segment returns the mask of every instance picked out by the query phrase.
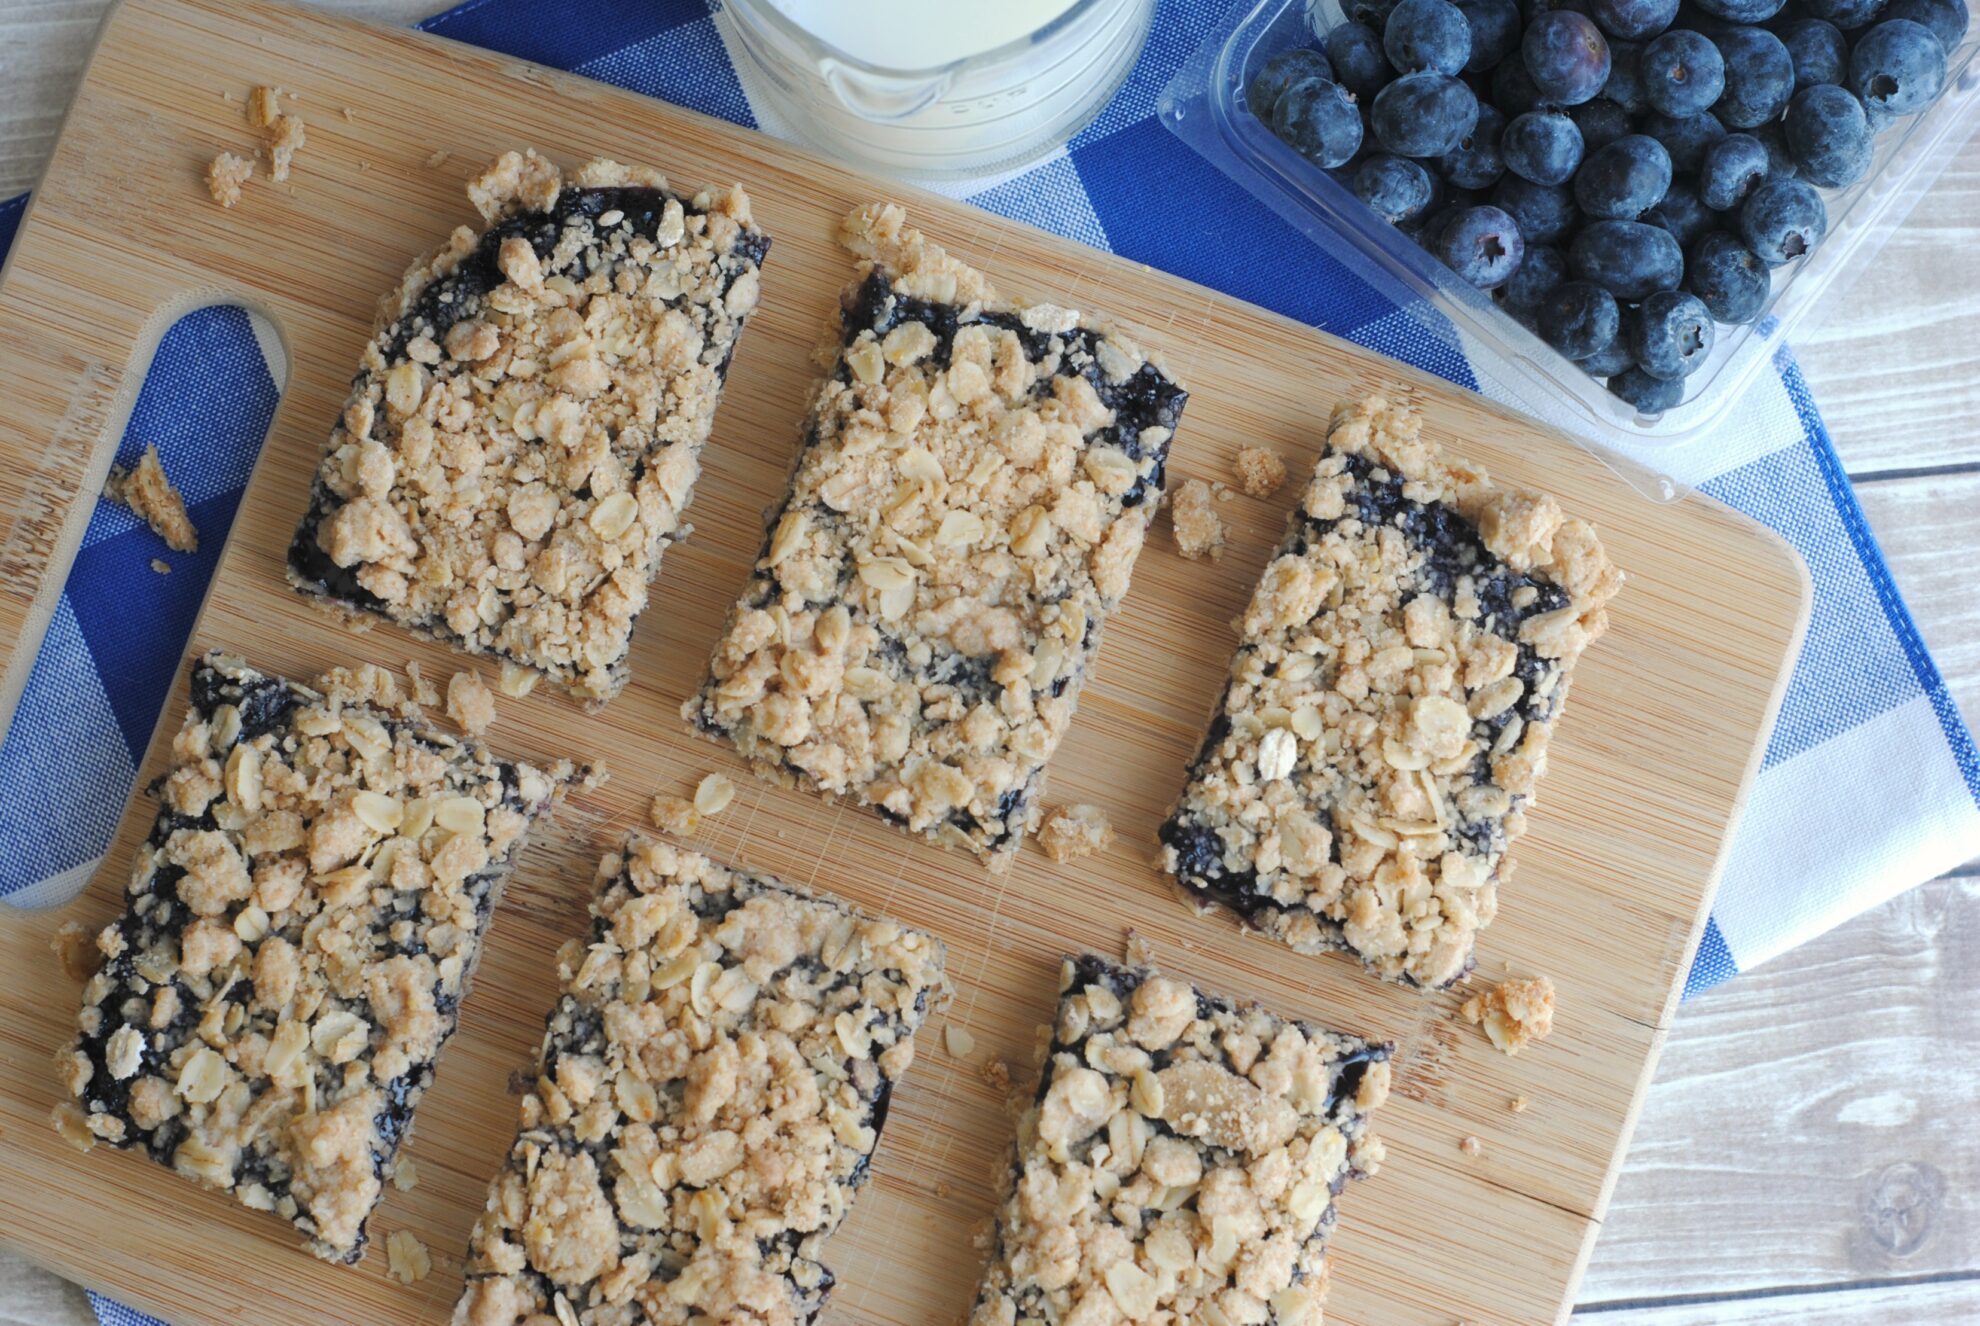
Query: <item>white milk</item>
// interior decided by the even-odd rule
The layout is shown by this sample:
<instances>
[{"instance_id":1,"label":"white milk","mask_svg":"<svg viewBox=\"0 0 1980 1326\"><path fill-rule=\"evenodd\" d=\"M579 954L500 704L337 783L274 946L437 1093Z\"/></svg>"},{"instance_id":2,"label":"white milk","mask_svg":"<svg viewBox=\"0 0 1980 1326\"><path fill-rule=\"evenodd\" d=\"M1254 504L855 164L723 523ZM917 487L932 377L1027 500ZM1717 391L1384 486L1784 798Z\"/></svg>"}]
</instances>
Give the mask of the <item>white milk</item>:
<instances>
[{"instance_id":1,"label":"white milk","mask_svg":"<svg viewBox=\"0 0 1980 1326\"><path fill-rule=\"evenodd\" d=\"M775 7L818 38L867 63L894 69L926 69L988 51L1029 35L1070 8L1075 0L770 0Z\"/></svg>"}]
</instances>

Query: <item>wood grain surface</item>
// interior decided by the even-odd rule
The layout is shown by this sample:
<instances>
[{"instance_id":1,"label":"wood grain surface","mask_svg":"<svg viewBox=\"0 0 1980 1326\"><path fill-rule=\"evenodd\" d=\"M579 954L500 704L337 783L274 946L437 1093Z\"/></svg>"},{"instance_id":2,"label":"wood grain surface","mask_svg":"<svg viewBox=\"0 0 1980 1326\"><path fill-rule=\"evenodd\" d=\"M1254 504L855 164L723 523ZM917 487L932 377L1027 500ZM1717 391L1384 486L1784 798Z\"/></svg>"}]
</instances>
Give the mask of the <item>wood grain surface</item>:
<instances>
[{"instance_id":1,"label":"wood grain surface","mask_svg":"<svg viewBox=\"0 0 1980 1326\"><path fill-rule=\"evenodd\" d=\"M1958 1019L1924 1026L1923 1010L1980 1002L1980 962L1958 960L1958 936L1980 930L1980 882L1970 876L1922 886L1680 1010L1582 1290L1590 1322L1668 1325L1761 1320L1965 1326L1979 1317L1980 1246L1951 1252L1940 1242L1922 1250L1940 1270L1914 1270L1903 1257L1881 1275L1856 1262L1871 1225L1858 1199L1865 1170L1850 1149L1826 1146L1822 1121L1797 1111L1798 1062L1838 1043L1860 1050L1838 1062L1838 1090L1873 1096L1892 1078L1904 1080L1920 1120L1952 1116L1980 1097L1979 1071L1980 1030ZM1980 468L1972 422L1980 405L1980 237L1972 220L1980 186L1980 142L1973 142L1854 286L1803 326L1795 350L1896 577L1970 721L1980 717L1980 586L1965 569L1980 533L1980 499L1936 467ZM0 0L0 198L30 187L38 177L106 0ZM0 1249L0 1322L8 1326L94 1326L76 1286ZM1895 1127L1878 1134L1899 1158L1970 1173L1976 1142ZM1694 1155L1727 1178L1706 1222L1662 1186L1677 1155ZM431 0L320 0L324 8L407 24L445 6ZM1772 1032L1731 1038L1719 1010L1735 998ZM1846 999L1808 998L1843 964L1862 971ZM1933 1274L1966 1275L1967 1283L1935 1283ZM1940 517L1913 524L1912 514L1937 508Z\"/></svg>"},{"instance_id":2,"label":"wood grain surface","mask_svg":"<svg viewBox=\"0 0 1980 1326\"><path fill-rule=\"evenodd\" d=\"M46 495L92 471L78 445L128 387L129 361L178 309L225 291L260 306L279 324L292 361L288 389L194 638L295 676L358 658L447 669L453 659L384 626L359 637L303 605L282 583L282 553L378 293L413 253L464 216L458 187L471 166L521 139L569 162L600 152L656 163L681 180L744 180L775 243L760 311L736 359L687 543L672 555L633 654L634 684L606 710L588 715L547 688L506 706L498 742L516 755L609 757L613 781L573 802L523 866L494 925L478 986L411 1147L423 1182L387 1200L374 1236L409 1228L434 1251L436 1274L400 1287L374 1258L354 1273L299 1257L287 1229L121 1152L78 1157L48 1133L49 1057L69 1022L64 1002L15 985L0 995L0 1230L38 1257L180 1320L251 1313L263 1323L321 1321L330 1304L375 1323L436 1321L457 1287L462 1238L514 1117L503 1083L537 1037L556 944L578 929L592 858L661 791L737 762L688 735L677 716L761 536L760 511L778 492L813 369L810 351L847 269L831 238L845 210L885 190L764 139L597 86L410 35L225 0L132 0L107 28L0 290L0 394L19 404L0 423L0 545L24 569L45 558L59 580L70 519ZM912 201L925 226L1011 287L1096 303L1143 332L1195 394L1172 464L1177 475L1226 475L1239 444L1266 443L1304 469L1328 402L1380 386L1420 401L1430 435L1513 481L1547 487L1594 521L1632 579L1608 637L1584 662L1518 879L1481 951L1483 976L1544 969L1562 990L1562 1016L1548 1045L1510 1062L1451 1016L1458 998L1379 987L1345 961L1306 959L1185 911L1147 863L1153 830L1219 687L1236 614L1282 523L1286 499L1230 503L1233 550L1217 565L1186 564L1163 545L1146 556L1055 770L1056 793L1101 802L1123 833L1116 849L1069 872L1030 852L1003 878L903 838L875 819L751 782L702 845L934 930L950 944L958 1020L987 1055L1023 1067L1065 949L1116 951L1132 925L1176 972L1317 1020L1393 1037L1402 1049L1399 1089L1382 1122L1393 1162L1356 1195L1340 1233L1330 1316L1343 1323L1533 1322L1563 1316L1669 1016L1722 848L1805 617L1805 574L1777 539L1704 498L1650 503L1604 462L1457 389L1217 295L929 196ZM846 1319L905 1326L947 1319L968 1303L975 1258L952 1255L988 1208L1009 1121L978 1069L932 1048L895 1102L878 1176L832 1249ZM297 90L312 131L293 189L260 188L229 213L200 197L200 164L243 136L237 95L259 81ZM97 881L66 913L99 925L117 906L129 849L153 811L140 799ZM53 913L0 920L0 966L43 964ZM0 635L26 616L25 576L0 593ZM1478 1228L1521 1230L1487 1262L1471 1255ZM169 1207L190 1217L163 1228L150 1214Z\"/></svg>"}]
</instances>

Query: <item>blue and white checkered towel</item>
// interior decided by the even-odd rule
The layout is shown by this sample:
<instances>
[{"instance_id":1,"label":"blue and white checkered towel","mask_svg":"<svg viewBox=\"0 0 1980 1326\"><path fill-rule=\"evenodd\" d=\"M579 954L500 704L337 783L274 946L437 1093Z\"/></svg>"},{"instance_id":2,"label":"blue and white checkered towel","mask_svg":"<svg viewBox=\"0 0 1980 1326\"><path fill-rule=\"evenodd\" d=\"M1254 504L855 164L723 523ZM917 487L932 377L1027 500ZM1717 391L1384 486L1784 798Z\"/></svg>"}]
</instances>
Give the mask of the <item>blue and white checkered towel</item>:
<instances>
[{"instance_id":1,"label":"blue and white checkered towel","mask_svg":"<svg viewBox=\"0 0 1980 1326\"><path fill-rule=\"evenodd\" d=\"M1687 994L1709 987L1980 853L1980 757L1893 583L1797 368L1785 355L1705 447L1688 448L1672 475L1752 515L1789 538L1808 564L1816 586L1812 626L1744 818ZM241 310L215 307L190 314L166 335L119 449L127 464L153 443L185 490L204 540L197 556L174 555L125 511L100 503L0 757L0 896L56 901L80 884L104 849L160 705L176 679L184 640L280 391L265 338ZM963 195L976 204L1237 295L1475 388L1494 390L1490 366L1480 353L1420 325L1356 274L1320 252L1164 129L1154 116L1159 95L1228 0L1162 0L1147 49L1127 82L1098 120L1045 163ZM473 0L424 24L428 31L570 70L748 125L773 129L753 109L703 0L564 0L552 25L538 0ZM1192 199L1191 227L1146 202L1154 180L1164 195ZM149 1319L99 1299L107 1326L141 1326ZM22 208L0 204L0 252L4 252ZM164 578L148 567L154 556L174 567Z\"/></svg>"}]
</instances>

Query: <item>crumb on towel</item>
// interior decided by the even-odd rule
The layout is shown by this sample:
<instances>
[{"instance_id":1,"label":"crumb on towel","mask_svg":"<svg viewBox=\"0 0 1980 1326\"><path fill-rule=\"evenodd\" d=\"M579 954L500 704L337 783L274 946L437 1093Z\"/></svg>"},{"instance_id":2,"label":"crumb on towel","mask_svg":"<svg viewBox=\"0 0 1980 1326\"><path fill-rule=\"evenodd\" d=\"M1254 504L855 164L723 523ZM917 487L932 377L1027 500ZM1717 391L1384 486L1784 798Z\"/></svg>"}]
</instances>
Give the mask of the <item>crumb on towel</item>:
<instances>
[{"instance_id":1,"label":"crumb on towel","mask_svg":"<svg viewBox=\"0 0 1980 1326\"><path fill-rule=\"evenodd\" d=\"M112 467L104 488L104 497L128 508L142 519L175 551L189 553L198 550L198 533L186 510L182 496L164 472L156 447L148 447L134 469Z\"/></svg>"}]
</instances>

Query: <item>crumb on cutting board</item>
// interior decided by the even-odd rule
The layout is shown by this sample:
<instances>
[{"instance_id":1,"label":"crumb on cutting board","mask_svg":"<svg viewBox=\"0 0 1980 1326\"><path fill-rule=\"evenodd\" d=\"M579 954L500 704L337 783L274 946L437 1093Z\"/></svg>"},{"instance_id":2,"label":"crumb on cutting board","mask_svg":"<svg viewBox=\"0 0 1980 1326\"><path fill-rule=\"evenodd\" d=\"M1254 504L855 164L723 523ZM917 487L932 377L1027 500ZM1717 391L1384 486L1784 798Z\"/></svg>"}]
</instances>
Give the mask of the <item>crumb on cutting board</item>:
<instances>
[{"instance_id":1,"label":"crumb on cutting board","mask_svg":"<svg viewBox=\"0 0 1980 1326\"><path fill-rule=\"evenodd\" d=\"M427 1248L416 1236L405 1230L396 1230L387 1239L388 1273L407 1286L422 1281L430 1274L432 1267L430 1255Z\"/></svg>"},{"instance_id":2,"label":"crumb on cutting board","mask_svg":"<svg viewBox=\"0 0 1980 1326\"><path fill-rule=\"evenodd\" d=\"M478 673L466 670L452 674L446 689L446 711L451 719L469 735L481 736L493 725L496 715L494 695Z\"/></svg>"},{"instance_id":3,"label":"crumb on cutting board","mask_svg":"<svg viewBox=\"0 0 1980 1326\"><path fill-rule=\"evenodd\" d=\"M1207 556L1214 560L1220 556L1225 542L1224 525L1214 509L1212 491L1209 484L1199 479L1188 479L1178 487L1171 504L1172 529L1178 551L1187 559L1194 560Z\"/></svg>"},{"instance_id":4,"label":"crumb on cutting board","mask_svg":"<svg viewBox=\"0 0 1980 1326\"><path fill-rule=\"evenodd\" d=\"M1513 1096L1508 1103L1509 1110L1514 1113L1524 1113L1528 1108L1530 1103L1528 1097L1523 1094Z\"/></svg>"},{"instance_id":5,"label":"crumb on cutting board","mask_svg":"<svg viewBox=\"0 0 1980 1326\"><path fill-rule=\"evenodd\" d=\"M501 665L498 681L498 688L503 694L512 698L521 698L530 694L540 674L536 670L519 666L504 659Z\"/></svg>"},{"instance_id":6,"label":"crumb on cutting board","mask_svg":"<svg viewBox=\"0 0 1980 1326\"><path fill-rule=\"evenodd\" d=\"M679 796L661 794L655 796L650 804L649 816L653 827L671 836L686 837L695 833L700 823L700 815L692 802Z\"/></svg>"},{"instance_id":7,"label":"crumb on cutting board","mask_svg":"<svg viewBox=\"0 0 1980 1326\"><path fill-rule=\"evenodd\" d=\"M1555 1004L1554 986L1546 976L1510 979L1500 982L1490 990L1473 995L1463 1003L1459 1012L1470 1023L1481 1026L1494 1045L1507 1055L1514 1055L1529 1044L1547 1036L1551 1030Z\"/></svg>"},{"instance_id":8,"label":"crumb on cutting board","mask_svg":"<svg viewBox=\"0 0 1980 1326\"><path fill-rule=\"evenodd\" d=\"M440 703L440 694L435 684L425 676L422 667L417 660L409 660L405 666L405 671L411 683L411 697L416 704L423 706L432 706Z\"/></svg>"},{"instance_id":9,"label":"crumb on cutting board","mask_svg":"<svg viewBox=\"0 0 1980 1326\"><path fill-rule=\"evenodd\" d=\"M281 111L281 102L284 96L294 97L294 93L285 93L279 87L259 86L250 95L246 110L250 125L263 133L269 158L271 181L279 183L288 180L293 157L305 143L305 126L301 115Z\"/></svg>"},{"instance_id":10,"label":"crumb on cutting board","mask_svg":"<svg viewBox=\"0 0 1980 1326\"><path fill-rule=\"evenodd\" d=\"M397 1160L391 1176L391 1181L395 1189L402 1192L414 1191L418 1183L418 1172L415 1164L408 1156Z\"/></svg>"},{"instance_id":11,"label":"crumb on cutting board","mask_svg":"<svg viewBox=\"0 0 1980 1326\"><path fill-rule=\"evenodd\" d=\"M1286 479L1287 469L1284 463L1273 451L1260 447L1244 447L1237 452L1235 464L1241 487L1246 494L1253 497L1267 497L1276 491Z\"/></svg>"},{"instance_id":12,"label":"crumb on cutting board","mask_svg":"<svg viewBox=\"0 0 1980 1326\"><path fill-rule=\"evenodd\" d=\"M1105 849L1114 842L1115 832L1104 810L1090 803L1075 803L1054 808L1048 815L1038 833L1038 844L1053 861L1063 864Z\"/></svg>"},{"instance_id":13,"label":"crumb on cutting board","mask_svg":"<svg viewBox=\"0 0 1980 1326\"><path fill-rule=\"evenodd\" d=\"M438 168L446 162L451 154L445 149L438 149L425 158L423 164L425 168L430 169Z\"/></svg>"},{"instance_id":14,"label":"crumb on cutting board","mask_svg":"<svg viewBox=\"0 0 1980 1326\"><path fill-rule=\"evenodd\" d=\"M87 981L95 974L99 964L99 955L93 935L77 921L65 921L53 932L50 939L51 949L57 957L65 974L72 980Z\"/></svg>"},{"instance_id":15,"label":"crumb on cutting board","mask_svg":"<svg viewBox=\"0 0 1980 1326\"><path fill-rule=\"evenodd\" d=\"M1483 1145L1480 1139L1475 1135L1465 1137L1459 1144L1460 1151L1467 1156L1475 1158L1481 1155L1483 1151Z\"/></svg>"},{"instance_id":16,"label":"crumb on cutting board","mask_svg":"<svg viewBox=\"0 0 1980 1326\"><path fill-rule=\"evenodd\" d=\"M253 177L254 161L229 152L220 152L208 163L205 173L205 183L211 198L222 207L230 209L238 204L243 194L243 186Z\"/></svg>"},{"instance_id":17,"label":"crumb on cutting board","mask_svg":"<svg viewBox=\"0 0 1980 1326\"><path fill-rule=\"evenodd\" d=\"M974 1037L967 1029L957 1024L951 1023L944 1026L943 1037L945 1047L950 1055L959 1059L967 1059L975 1049Z\"/></svg>"},{"instance_id":18,"label":"crumb on cutting board","mask_svg":"<svg viewBox=\"0 0 1980 1326\"><path fill-rule=\"evenodd\" d=\"M112 467L103 491L107 499L126 507L145 521L173 551L191 553L198 549L198 532L188 514L181 494L166 475L155 446L149 446L133 469Z\"/></svg>"},{"instance_id":19,"label":"crumb on cutting board","mask_svg":"<svg viewBox=\"0 0 1980 1326\"><path fill-rule=\"evenodd\" d=\"M693 800L693 808L702 815L709 816L721 813L734 800L735 786L727 776L718 772L706 775L697 786Z\"/></svg>"}]
</instances>

